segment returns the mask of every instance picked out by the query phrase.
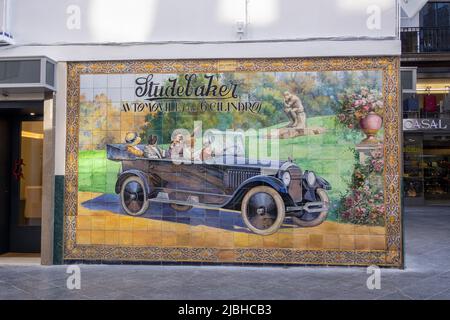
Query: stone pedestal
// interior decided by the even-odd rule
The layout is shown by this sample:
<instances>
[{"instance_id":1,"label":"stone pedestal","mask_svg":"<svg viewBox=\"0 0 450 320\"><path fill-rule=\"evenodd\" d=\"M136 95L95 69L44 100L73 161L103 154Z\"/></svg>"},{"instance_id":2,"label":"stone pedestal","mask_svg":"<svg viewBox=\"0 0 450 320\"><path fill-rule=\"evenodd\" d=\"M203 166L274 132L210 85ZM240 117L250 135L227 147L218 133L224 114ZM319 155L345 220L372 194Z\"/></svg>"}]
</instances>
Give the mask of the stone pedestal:
<instances>
[{"instance_id":1,"label":"stone pedestal","mask_svg":"<svg viewBox=\"0 0 450 320\"><path fill-rule=\"evenodd\" d=\"M369 156L370 156L371 152L378 150L381 150L383 146L382 144L360 144L356 146L356 149L359 153L359 160L361 164L364 164Z\"/></svg>"}]
</instances>

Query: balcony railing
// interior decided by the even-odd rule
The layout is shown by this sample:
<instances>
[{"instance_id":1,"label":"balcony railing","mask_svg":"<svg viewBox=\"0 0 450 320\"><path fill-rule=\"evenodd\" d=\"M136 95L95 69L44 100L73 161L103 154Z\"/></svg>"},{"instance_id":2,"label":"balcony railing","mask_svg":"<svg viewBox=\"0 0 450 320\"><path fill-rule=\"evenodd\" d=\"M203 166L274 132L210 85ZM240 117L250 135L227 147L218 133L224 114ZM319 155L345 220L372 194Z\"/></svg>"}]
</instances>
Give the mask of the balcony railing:
<instances>
[{"instance_id":1,"label":"balcony railing","mask_svg":"<svg viewBox=\"0 0 450 320\"><path fill-rule=\"evenodd\" d=\"M402 53L427 53L450 52L450 27L438 27L434 28L428 27L415 27L411 28L401 28Z\"/></svg>"}]
</instances>

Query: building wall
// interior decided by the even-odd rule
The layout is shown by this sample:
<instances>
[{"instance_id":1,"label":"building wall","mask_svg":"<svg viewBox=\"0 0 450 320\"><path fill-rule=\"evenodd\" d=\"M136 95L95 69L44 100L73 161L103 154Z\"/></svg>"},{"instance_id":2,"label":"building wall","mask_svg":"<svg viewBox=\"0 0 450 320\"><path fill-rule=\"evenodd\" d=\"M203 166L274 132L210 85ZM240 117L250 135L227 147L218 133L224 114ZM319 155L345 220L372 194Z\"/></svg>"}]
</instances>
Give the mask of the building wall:
<instances>
[{"instance_id":1,"label":"building wall","mask_svg":"<svg viewBox=\"0 0 450 320\"><path fill-rule=\"evenodd\" d=\"M166 0L133 0L125 4L117 0L80 0L76 1L64 0L43 0L35 3L25 0L15 0L12 4L10 23L11 30L17 43L22 44L38 43L45 44L76 43L194 41L209 41L213 42L243 40L272 40L322 38L367 37L371 38L396 37L396 1L375 1L361 0L357 2L345 0L320 0L316 1L266 0L248 1L247 9L244 0L194 0L188 1ZM375 10L380 10L381 22L380 28L366 28L367 20ZM247 32L241 37L236 31L237 22L248 22ZM79 16L79 28L75 22Z\"/></svg>"},{"instance_id":2,"label":"building wall","mask_svg":"<svg viewBox=\"0 0 450 320\"><path fill-rule=\"evenodd\" d=\"M291 58L298 59L309 57L305 64L291 69L281 66L282 70L307 72L309 63L316 72L346 70L353 57L371 57L357 63L374 64L376 68L382 68L387 78L398 82L397 72L398 65L394 57L400 55L400 42L398 36L397 2L386 0L368 1L330 0L310 1L278 0L250 0L246 9L244 0L194 0L190 1L160 0L130 0L125 7L122 1L110 0L46 0L38 1L15 0L11 5L8 25L16 44L0 49L0 57L9 57L46 55L58 62L57 75L55 146L55 262L61 262L63 258L84 260L89 257L70 251L74 248L66 236L71 235L68 223L74 222L68 209L67 194L73 180L67 181L67 163L73 160L65 155L77 155L66 146L67 134L79 128L68 121L67 108L72 102L74 91L81 88L68 88L66 83L73 81L67 67L75 62L88 63L94 61L102 61L106 64L118 61L128 64L136 60L146 60L148 65L180 62L186 72L194 72L198 66L212 60L218 63L224 59L232 59L231 64L242 59L269 58L268 63L282 65L287 61L275 59ZM401 265L401 235L397 232L391 232L388 225L384 230L372 229L368 226L353 234L344 228L336 236L323 231L307 236L313 247L319 243L320 249L345 251L347 244L351 251L350 259L354 259L356 241L370 253L371 231L376 239L372 249L380 251L375 260L365 260L340 262L333 258L311 261L319 263L365 264L370 262L381 261L389 265ZM391 199L393 222L398 227L400 216L398 203ZM339 238L343 235L342 246L333 247L330 243ZM245 33L237 33L237 24L244 21ZM63 224L65 220L66 250L63 254ZM96 232L96 236L105 230L82 230L84 234ZM304 263L308 260L297 259L283 262L290 263ZM336 67L319 67L320 62L324 66L335 61ZM301 245L296 249L307 250L307 246ZM123 141L121 132L118 142ZM277 70L266 66L266 70ZM364 65L358 64L363 71ZM389 83L395 88L396 83ZM97 73L91 70L87 73Z\"/></svg>"},{"instance_id":3,"label":"building wall","mask_svg":"<svg viewBox=\"0 0 450 320\"><path fill-rule=\"evenodd\" d=\"M18 0L11 3L9 25L16 45L0 51L0 56L46 55L58 61L145 59L275 57L378 55L396 55L401 52L398 37L397 6L394 0L359 1L339 0L302 1L286 0L250 0L245 11L245 0L195 0L186 2L173 0L135 0L125 6L121 1L87 0L70 1L66 0L44 0L37 2ZM244 35L237 33L237 22L247 22Z\"/></svg>"}]
</instances>

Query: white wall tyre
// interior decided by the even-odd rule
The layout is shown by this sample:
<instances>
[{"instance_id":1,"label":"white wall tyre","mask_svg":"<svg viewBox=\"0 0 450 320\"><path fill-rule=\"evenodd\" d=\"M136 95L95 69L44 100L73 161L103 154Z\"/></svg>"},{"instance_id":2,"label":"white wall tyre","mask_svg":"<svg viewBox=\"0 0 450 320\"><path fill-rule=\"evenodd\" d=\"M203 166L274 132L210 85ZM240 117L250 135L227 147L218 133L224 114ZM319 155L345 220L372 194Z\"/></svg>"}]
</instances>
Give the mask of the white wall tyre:
<instances>
[{"instance_id":1,"label":"white wall tyre","mask_svg":"<svg viewBox=\"0 0 450 320\"><path fill-rule=\"evenodd\" d=\"M328 214L328 210L316 213L308 213L306 212L301 218L297 217L292 217L294 223L299 226L302 227L314 227L319 225L323 223L327 218ZM323 189L320 188L316 190L316 193L319 197L321 202L325 202L328 207L330 206L330 201L327 192Z\"/></svg>"},{"instance_id":2,"label":"white wall tyre","mask_svg":"<svg viewBox=\"0 0 450 320\"><path fill-rule=\"evenodd\" d=\"M241 207L241 212L243 220L247 227L253 232L260 235L270 235L278 231L284 221L285 215L285 210L284 201L277 191L272 188L265 186L259 186L253 188L244 196Z\"/></svg>"},{"instance_id":3,"label":"white wall tyre","mask_svg":"<svg viewBox=\"0 0 450 320\"><path fill-rule=\"evenodd\" d=\"M121 187L120 197L121 199L121 205L123 209L128 215L133 216L139 216L144 214L147 210L149 206L148 194L144 183L140 177L135 176L131 176L126 178Z\"/></svg>"}]
</instances>

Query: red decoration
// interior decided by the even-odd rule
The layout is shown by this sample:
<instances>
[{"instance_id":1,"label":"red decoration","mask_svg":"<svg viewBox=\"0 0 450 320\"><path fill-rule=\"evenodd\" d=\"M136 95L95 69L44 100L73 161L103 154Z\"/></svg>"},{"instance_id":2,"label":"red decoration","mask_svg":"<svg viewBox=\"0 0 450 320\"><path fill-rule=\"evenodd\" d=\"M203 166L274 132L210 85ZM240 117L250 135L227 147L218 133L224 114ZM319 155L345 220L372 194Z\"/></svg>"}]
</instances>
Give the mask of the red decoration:
<instances>
[{"instance_id":1,"label":"red decoration","mask_svg":"<svg viewBox=\"0 0 450 320\"><path fill-rule=\"evenodd\" d=\"M21 180L19 179L24 178L22 166L25 166L23 159L19 159L15 161L14 165L13 174L16 179L17 180Z\"/></svg>"}]
</instances>

